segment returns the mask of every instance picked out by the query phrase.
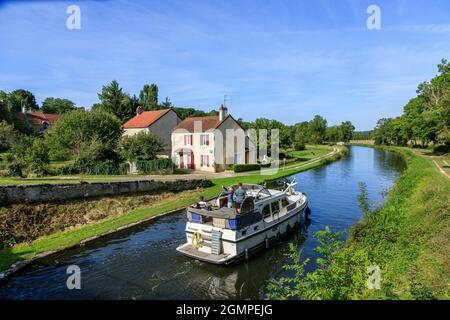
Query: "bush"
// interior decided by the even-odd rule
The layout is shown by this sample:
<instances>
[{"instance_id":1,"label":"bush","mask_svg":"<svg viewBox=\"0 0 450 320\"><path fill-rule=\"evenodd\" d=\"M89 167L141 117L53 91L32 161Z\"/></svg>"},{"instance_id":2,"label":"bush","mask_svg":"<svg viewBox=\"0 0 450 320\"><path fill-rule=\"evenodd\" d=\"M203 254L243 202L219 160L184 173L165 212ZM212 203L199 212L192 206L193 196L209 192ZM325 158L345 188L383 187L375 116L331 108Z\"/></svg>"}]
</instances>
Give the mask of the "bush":
<instances>
[{"instance_id":1,"label":"bush","mask_svg":"<svg viewBox=\"0 0 450 320\"><path fill-rule=\"evenodd\" d=\"M234 166L236 165L233 164L227 164L226 169L227 170L229 170L233 171L234 170Z\"/></svg>"},{"instance_id":2,"label":"bush","mask_svg":"<svg viewBox=\"0 0 450 320\"><path fill-rule=\"evenodd\" d=\"M8 166L8 176L15 177L22 177L23 173L22 172L22 167L17 163L13 163Z\"/></svg>"},{"instance_id":3,"label":"bush","mask_svg":"<svg viewBox=\"0 0 450 320\"><path fill-rule=\"evenodd\" d=\"M141 132L133 136L127 137L122 138L120 145L120 151L123 158L130 162L155 160L158 153L164 150L164 144L162 141L157 135L144 132Z\"/></svg>"},{"instance_id":4,"label":"bush","mask_svg":"<svg viewBox=\"0 0 450 320\"><path fill-rule=\"evenodd\" d=\"M449 152L450 146L448 145L436 145L438 146L434 146L432 150L433 154L437 154L440 155L445 154Z\"/></svg>"},{"instance_id":5,"label":"bush","mask_svg":"<svg viewBox=\"0 0 450 320\"><path fill-rule=\"evenodd\" d=\"M294 142L294 150L297 151L301 151L306 150L306 147L304 143L302 142Z\"/></svg>"},{"instance_id":6,"label":"bush","mask_svg":"<svg viewBox=\"0 0 450 320\"><path fill-rule=\"evenodd\" d=\"M116 163L112 161L106 161L102 163L99 163L91 167L87 168L86 173L90 175L124 175L128 173L129 165L126 163Z\"/></svg>"},{"instance_id":7,"label":"bush","mask_svg":"<svg viewBox=\"0 0 450 320\"><path fill-rule=\"evenodd\" d=\"M234 172L238 173L241 172L254 171L262 169L260 164L235 164L234 167Z\"/></svg>"},{"instance_id":8,"label":"bush","mask_svg":"<svg viewBox=\"0 0 450 320\"><path fill-rule=\"evenodd\" d=\"M137 161L136 164L137 169L140 174L148 174L157 172L159 173L163 171L169 171L173 170L173 163L171 159L165 158L160 158L162 159L158 159L146 161Z\"/></svg>"},{"instance_id":9,"label":"bush","mask_svg":"<svg viewBox=\"0 0 450 320\"><path fill-rule=\"evenodd\" d=\"M68 165L70 166L65 166L57 168L53 171L53 174L58 176L69 175L76 175L81 173L79 167L77 167L73 165Z\"/></svg>"}]
</instances>

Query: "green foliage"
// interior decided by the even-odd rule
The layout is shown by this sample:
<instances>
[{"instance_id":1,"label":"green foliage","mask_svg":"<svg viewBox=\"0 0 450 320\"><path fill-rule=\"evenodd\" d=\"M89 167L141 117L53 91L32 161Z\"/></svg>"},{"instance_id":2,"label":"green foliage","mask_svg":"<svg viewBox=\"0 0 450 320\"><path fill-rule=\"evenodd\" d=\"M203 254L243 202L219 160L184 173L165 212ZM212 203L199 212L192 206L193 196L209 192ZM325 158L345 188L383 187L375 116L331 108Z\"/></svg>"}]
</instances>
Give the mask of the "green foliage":
<instances>
[{"instance_id":1,"label":"green foliage","mask_svg":"<svg viewBox=\"0 0 450 320\"><path fill-rule=\"evenodd\" d=\"M0 152L3 151L9 150L13 145L17 138L17 133L12 125L9 124L5 121L1 121L0 124Z\"/></svg>"},{"instance_id":2,"label":"green foliage","mask_svg":"<svg viewBox=\"0 0 450 320\"><path fill-rule=\"evenodd\" d=\"M163 172L172 171L174 165L171 159L165 158L160 158L162 159L157 159L146 161L137 161L136 164L137 169L140 174L146 174L159 173Z\"/></svg>"},{"instance_id":3,"label":"green foliage","mask_svg":"<svg viewBox=\"0 0 450 320\"><path fill-rule=\"evenodd\" d=\"M150 111L159 109L158 108L158 87L155 83L150 85L146 84L140 92L139 97L139 103L143 106L145 111Z\"/></svg>"},{"instance_id":4,"label":"green foliage","mask_svg":"<svg viewBox=\"0 0 450 320\"><path fill-rule=\"evenodd\" d=\"M287 255L289 262L283 266L283 269L291 275L270 280L267 287L269 299L286 300L284 299L332 300L350 299L356 297L356 294L364 290L359 289L361 284L365 284L367 280L366 270L358 269L362 265L370 265L367 255L359 251L355 254L351 254L342 247L341 237L341 233L337 232L331 232L330 227L325 227L325 229L314 234L320 245L314 249L321 255L316 260L317 268L313 271L309 273L305 273L305 267L309 262L309 258L301 262L301 251L299 252L297 246L291 243Z\"/></svg>"},{"instance_id":5,"label":"green foliage","mask_svg":"<svg viewBox=\"0 0 450 320\"><path fill-rule=\"evenodd\" d=\"M300 141L295 141L293 145L295 151L301 151L306 150L306 146L305 146L304 142Z\"/></svg>"},{"instance_id":6,"label":"green foliage","mask_svg":"<svg viewBox=\"0 0 450 320\"><path fill-rule=\"evenodd\" d=\"M100 109L90 111L86 111L82 109L77 109L61 116L60 120L53 125L50 129L45 132L45 138L50 148L52 157L56 159L67 159L67 157L74 158L83 167L89 167L93 164L107 160L118 160L117 150L119 139L122 134L121 122L113 115Z\"/></svg>"},{"instance_id":7,"label":"green foliage","mask_svg":"<svg viewBox=\"0 0 450 320\"><path fill-rule=\"evenodd\" d=\"M404 108L403 116L392 119L380 119L375 129L374 136L376 144L393 145L405 145L410 142L413 146L420 145L424 147L431 143L437 144L450 145L450 72L448 71L450 67L450 63L443 59L438 66L439 74L433 78L430 82L425 82L419 85L417 90L418 96L410 100Z\"/></svg>"},{"instance_id":8,"label":"green foliage","mask_svg":"<svg viewBox=\"0 0 450 320\"><path fill-rule=\"evenodd\" d=\"M353 132L352 140L372 140L373 130L369 130L371 131L357 131Z\"/></svg>"},{"instance_id":9,"label":"green foliage","mask_svg":"<svg viewBox=\"0 0 450 320\"><path fill-rule=\"evenodd\" d=\"M47 171L48 164L50 163L49 156L49 149L43 138L34 138L30 136L22 136L12 149L11 152L15 162L23 169L25 170L27 174L35 174L39 176L44 175Z\"/></svg>"},{"instance_id":10,"label":"green foliage","mask_svg":"<svg viewBox=\"0 0 450 320\"><path fill-rule=\"evenodd\" d=\"M63 114L71 111L76 109L75 104L71 101L67 99L48 97L43 101L42 105L42 109L41 109L43 113L56 114Z\"/></svg>"},{"instance_id":11,"label":"green foliage","mask_svg":"<svg viewBox=\"0 0 450 320\"><path fill-rule=\"evenodd\" d=\"M209 111L211 112L206 112L192 108L188 108L174 107L174 111L179 115L181 119L184 119L190 117L200 117L214 115L218 115L218 111L214 110Z\"/></svg>"},{"instance_id":12,"label":"green foliage","mask_svg":"<svg viewBox=\"0 0 450 320\"><path fill-rule=\"evenodd\" d=\"M17 89L10 93L9 96L10 110L13 112L21 112L23 107L28 111L35 111L39 109L39 107L36 102L36 100L33 94L29 91L22 89Z\"/></svg>"},{"instance_id":13,"label":"green foliage","mask_svg":"<svg viewBox=\"0 0 450 320\"><path fill-rule=\"evenodd\" d=\"M143 161L152 160L156 158L157 154L163 151L164 144L158 136L154 134L143 132L137 134L132 136L122 138L120 145L121 154L123 158L130 162Z\"/></svg>"},{"instance_id":14,"label":"green foliage","mask_svg":"<svg viewBox=\"0 0 450 320\"><path fill-rule=\"evenodd\" d=\"M16 163L12 163L8 165L8 176L15 177L22 177L23 175L22 168L20 164Z\"/></svg>"},{"instance_id":15,"label":"green foliage","mask_svg":"<svg viewBox=\"0 0 450 320\"><path fill-rule=\"evenodd\" d=\"M353 135L355 128L351 122L350 121L346 121L341 124L342 125L329 127L326 130L326 138L328 141L335 142L346 142L350 141L353 137Z\"/></svg>"},{"instance_id":16,"label":"green foliage","mask_svg":"<svg viewBox=\"0 0 450 320\"><path fill-rule=\"evenodd\" d=\"M261 169L261 165L259 164L235 164L234 167L234 172L238 173L240 172L244 172L260 170Z\"/></svg>"},{"instance_id":17,"label":"green foliage","mask_svg":"<svg viewBox=\"0 0 450 320\"><path fill-rule=\"evenodd\" d=\"M134 116L135 111L132 107L133 103L134 104L129 95L123 92L117 81L113 80L110 85L104 86L102 88L102 92L98 94L98 96L101 102L95 109L101 109L110 113L116 116L122 123L128 120Z\"/></svg>"}]
</instances>

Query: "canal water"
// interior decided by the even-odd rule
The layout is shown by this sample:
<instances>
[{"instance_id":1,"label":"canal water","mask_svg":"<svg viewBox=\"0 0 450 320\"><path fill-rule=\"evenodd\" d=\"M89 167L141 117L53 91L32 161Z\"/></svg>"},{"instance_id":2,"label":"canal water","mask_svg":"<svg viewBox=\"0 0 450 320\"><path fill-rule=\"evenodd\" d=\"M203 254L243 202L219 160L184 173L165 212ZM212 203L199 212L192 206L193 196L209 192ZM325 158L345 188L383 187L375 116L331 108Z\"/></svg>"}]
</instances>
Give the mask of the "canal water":
<instances>
[{"instance_id":1,"label":"canal water","mask_svg":"<svg viewBox=\"0 0 450 320\"><path fill-rule=\"evenodd\" d=\"M316 259L314 233L328 225L333 231L348 231L352 224L361 218L362 213L358 203L359 182L365 182L372 206L381 206L387 189L392 185L406 165L398 154L383 150L356 146L351 148L348 156L332 164L294 175L298 182L297 189L307 193L312 213L310 222L303 225L303 229L287 238L272 248L253 257L250 261L230 266L217 266L192 260L177 253L174 249L185 241L185 215L181 213L172 214L122 232L97 240L79 248L70 249L33 263L22 270L16 275L0 285L0 299L233 299L264 298L268 279L282 274L282 266L286 259L284 254L290 241L303 248L302 257ZM66 272L69 265L78 265L81 270L81 290L68 290L66 286L67 276ZM310 264L309 269L314 268L314 264Z\"/></svg>"}]
</instances>

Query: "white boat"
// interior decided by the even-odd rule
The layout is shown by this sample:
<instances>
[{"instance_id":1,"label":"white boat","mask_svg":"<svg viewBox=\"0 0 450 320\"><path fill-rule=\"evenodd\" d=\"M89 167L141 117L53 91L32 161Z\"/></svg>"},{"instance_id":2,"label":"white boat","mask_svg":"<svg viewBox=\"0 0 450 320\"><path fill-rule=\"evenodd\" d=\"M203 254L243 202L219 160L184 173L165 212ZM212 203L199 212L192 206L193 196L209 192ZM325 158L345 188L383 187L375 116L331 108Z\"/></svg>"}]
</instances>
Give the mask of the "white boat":
<instances>
[{"instance_id":1,"label":"white boat","mask_svg":"<svg viewBox=\"0 0 450 320\"><path fill-rule=\"evenodd\" d=\"M294 181L283 191L271 189L258 185L242 185L246 193L246 197L239 210L227 207L227 195L223 193L213 200L209 202L207 208L198 208L198 205L187 208L186 238L187 242L176 249L181 253L198 260L216 264L229 264L244 259L249 259L252 254L260 249L269 248L271 244L290 232L290 231L299 227L302 215L307 208L309 202L305 193L293 191Z\"/></svg>"}]
</instances>

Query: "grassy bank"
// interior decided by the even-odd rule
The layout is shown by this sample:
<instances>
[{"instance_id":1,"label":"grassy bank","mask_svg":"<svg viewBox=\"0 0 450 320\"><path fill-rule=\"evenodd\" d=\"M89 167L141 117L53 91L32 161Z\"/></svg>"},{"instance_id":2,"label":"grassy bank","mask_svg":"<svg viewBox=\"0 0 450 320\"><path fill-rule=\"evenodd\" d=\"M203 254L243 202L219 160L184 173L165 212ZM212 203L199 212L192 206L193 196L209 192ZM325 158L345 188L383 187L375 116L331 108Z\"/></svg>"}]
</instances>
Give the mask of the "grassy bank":
<instances>
[{"instance_id":1,"label":"grassy bank","mask_svg":"<svg viewBox=\"0 0 450 320\"><path fill-rule=\"evenodd\" d=\"M17 261L33 259L38 255L47 252L56 251L76 245L86 239L101 235L124 226L143 221L176 209L188 206L198 200L199 193L187 193L182 196L178 195L164 201L156 203L148 207L136 209L129 213L116 216L101 222L82 226L68 230L57 232L51 235L42 237L30 243L18 244L12 247L4 249L0 251L0 270L5 270ZM208 198L216 196L221 190L221 185L231 185L239 182L248 183L261 183L268 180L276 179L314 168L337 160L347 153L347 149L343 148L339 148L335 153L325 156L319 157L305 163L298 163L279 170L275 173L266 175L252 173L245 175L229 178L213 179L214 186L203 190L203 195Z\"/></svg>"},{"instance_id":2,"label":"grassy bank","mask_svg":"<svg viewBox=\"0 0 450 320\"><path fill-rule=\"evenodd\" d=\"M450 299L450 180L438 172L429 159L406 148L386 147L387 149L399 152L405 157L408 167L388 194L384 207L374 212L365 210L364 218L351 229L348 240L327 258L321 269L306 277L308 286L304 287L299 294L303 296L310 296L315 299ZM381 289L369 289L367 285L368 277L368 269L372 266L379 266L381 273Z\"/></svg>"},{"instance_id":3,"label":"grassy bank","mask_svg":"<svg viewBox=\"0 0 450 320\"><path fill-rule=\"evenodd\" d=\"M371 214L353 228L348 244L349 250L360 251L365 251L372 262L380 266L382 274L382 289L363 291L362 298L403 299L430 299L435 298L446 299L450 298L450 181L440 174L427 158L416 154L407 149L401 148L388 148L402 153L407 161L408 167L389 194L385 206L380 211Z\"/></svg>"}]
</instances>

